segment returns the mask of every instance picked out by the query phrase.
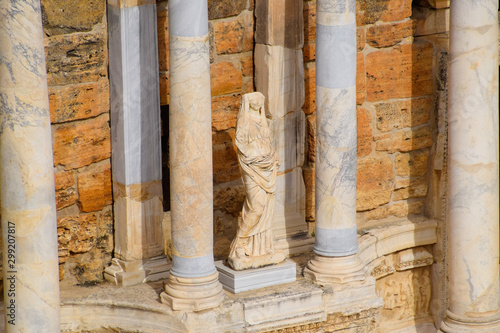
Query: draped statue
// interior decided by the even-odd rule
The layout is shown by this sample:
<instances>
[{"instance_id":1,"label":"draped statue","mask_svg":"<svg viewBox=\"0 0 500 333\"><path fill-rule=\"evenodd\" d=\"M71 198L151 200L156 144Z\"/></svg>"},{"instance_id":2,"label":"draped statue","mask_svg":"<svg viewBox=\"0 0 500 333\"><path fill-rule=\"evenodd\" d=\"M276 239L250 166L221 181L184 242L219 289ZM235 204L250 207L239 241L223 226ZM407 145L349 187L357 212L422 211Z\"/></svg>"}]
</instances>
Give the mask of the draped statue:
<instances>
[{"instance_id":1,"label":"draped statue","mask_svg":"<svg viewBox=\"0 0 500 333\"><path fill-rule=\"evenodd\" d=\"M278 164L278 157L272 144L270 131L264 108L264 96L259 92L243 94L240 109L237 120L236 137L235 141L238 149L238 155L246 196L241 215L238 221L238 228L236 236L231 245L228 263L234 270L240 270L265 266L281 262L285 259L285 254L274 249L272 227L275 201L276 179Z\"/></svg>"}]
</instances>

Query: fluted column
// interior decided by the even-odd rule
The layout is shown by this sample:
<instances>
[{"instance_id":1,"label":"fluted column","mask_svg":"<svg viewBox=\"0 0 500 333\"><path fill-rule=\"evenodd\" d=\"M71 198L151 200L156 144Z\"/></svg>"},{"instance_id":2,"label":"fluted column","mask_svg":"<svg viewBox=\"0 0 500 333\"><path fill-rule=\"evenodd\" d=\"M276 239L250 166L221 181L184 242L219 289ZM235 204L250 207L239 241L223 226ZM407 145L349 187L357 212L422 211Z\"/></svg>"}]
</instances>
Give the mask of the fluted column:
<instances>
[{"instance_id":1,"label":"fluted column","mask_svg":"<svg viewBox=\"0 0 500 333\"><path fill-rule=\"evenodd\" d=\"M174 310L201 310L218 306L222 302L224 295L213 260L213 202L212 157L211 108L208 21L207 0L170 0L168 4L169 11L170 93L169 118L171 187L172 249L173 264L169 279L161 296L163 302L169 303Z\"/></svg>"},{"instance_id":2,"label":"fluted column","mask_svg":"<svg viewBox=\"0 0 500 333\"><path fill-rule=\"evenodd\" d=\"M52 142L43 35L40 6L39 0L25 0L21 1L0 1L0 172L1 190L0 194L3 252L3 264L4 306L6 325L6 332L59 332L59 284L57 227Z\"/></svg>"},{"instance_id":3,"label":"fluted column","mask_svg":"<svg viewBox=\"0 0 500 333\"><path fill-rule=\"evenodd\" d=\"M354 280L363 280L365 276L364 268L357 255L358 250L356 220L356 162L357 138L356 115L356 27L355 0L317 0L316 57L316 112L317 126L316 149L316 195L315 258L310 261L304 272L305 276L319 282L326 283L342 282Z\"/></svg>"},{"instance_id":4,"label":"fluted column","mask_svg":"<svg viewBox=\"0 0 500 333\"><path fill-rule=\"evenodd\" d=\"M104 278L119 285L130 285L167 278L169 266L164 251L162 225L163 220L160 124L160 112L156 10L155 0L108 0L108 15L110 80L111 118L114 214L115 220L115 245L113 262L105 271Z\"/></svg>"},{"instance_id":5,"label":"fluted column","mask_svg":"<svg viewBox=\"0 0 500 333\"><path fill-rule=\"evenodd\" d=\"M441 330L447 332L500 332L499 293L499 205L498 84L498 0L473 1L469 0L453 0L451 3L448 132L449 161L448 166L448 229L449 304L447 316Z\"/></svg>"}]
</instances>

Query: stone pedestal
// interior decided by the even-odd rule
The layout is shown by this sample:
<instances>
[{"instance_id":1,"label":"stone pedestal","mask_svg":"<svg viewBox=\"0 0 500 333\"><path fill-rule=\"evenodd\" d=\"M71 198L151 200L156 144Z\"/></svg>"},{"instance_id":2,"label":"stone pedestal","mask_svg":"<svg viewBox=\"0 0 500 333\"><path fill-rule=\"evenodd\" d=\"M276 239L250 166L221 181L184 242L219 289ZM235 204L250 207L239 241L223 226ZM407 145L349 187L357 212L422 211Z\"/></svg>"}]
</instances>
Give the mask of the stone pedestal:
<instances>
[{"instance_id":1,"label":"stone pedestal","mask_svg":"<svg viewBox=\"0 0 500 333\"><path fill-rule=\"evenodd\" d=\"M498 0L475 1L455 0L451 2L450 33L450 49L448 123L449 138L448 143L448 231L449 305L447 315L441 329L446 332L500 332L499 291L499 210L498 79Z\"/></svg>"},{"instance_id":2,"label":"stone pedestal","mask_svg":"<svg viewBox=\"0 0 500 333\"><path fill-rule=\"evenodd\" d=\"M255 50L255 80L256 90L264 94L266 112L270 120L270 127L273 134L273 143L280 161L276 183L276 203L274 211L273 229L276 249L284 251L291 254L309 251L314 241L308 234L308 227L305 221L305 187L301 169L304 163L305 137L305 115L302 109L305 97L303 59L302 53L303 39L303 0L257 0L255 10L256 19Z\"/></svg>"},{"instance_id":3,"label":"stone pedestal","mask_svg":"<svg viewBox=\"0 0 500 333\"><path fill-rule=\"evenodd\" d=\"M201 310L218 306L224 298L222 287L218 280L213 257L213 196L210 73L208 35L208 9L206 0L170 0L168 4L169 8L170 94L169 120L172 239L172 251L173 263L169 279L161 296L163 302L169 303L174 310Z\"/></svg>"},{"instance_id":4,"label":"stone pedestal","mask_svg":"<svg viewBox=\"0 0 500 333\"><path fill-rule=\"evenodd\" d=\"M163 255L163 237L162 228L163 210L162 206L160 116L156 11L155 1L117 0L108 0L110 82L112 151L115 230L115 258L111 266L106 269L104 275L106 279L121 285L130 285L167 277L169 268L166 257L158 258ZM150 270L151 265L156 269Z\"/></svg>"},{"instance_id":5,"label":"stone pedestal","mask_svg":"<svg viewBox=\"0 0 500 333\"><path fill-rule=\"evenodd\" d=\"M355 1L317 0L316 71L316 93L317 123L315 189L316 207L315 246L316 258L310 261L303 274L320 283L345 282L364 279L365 271L357 255L358 250L356 220L356 176L357 140L356 117L356 36Z\"/></svg>"},{"instance_id":6,"label":"stone pedestal","mask_svg":"<svg viewBox=\"0 0 500 333\"><path fill-rule=\"evenodd\" d=\"M52 142L42 23L41 17L40 2L33 0L24 1L1 1L0 6L0 169L1 190L0 192L2 237L5 332L59 332L60 312L57 227Z\"/></svg>"}]
</instances>

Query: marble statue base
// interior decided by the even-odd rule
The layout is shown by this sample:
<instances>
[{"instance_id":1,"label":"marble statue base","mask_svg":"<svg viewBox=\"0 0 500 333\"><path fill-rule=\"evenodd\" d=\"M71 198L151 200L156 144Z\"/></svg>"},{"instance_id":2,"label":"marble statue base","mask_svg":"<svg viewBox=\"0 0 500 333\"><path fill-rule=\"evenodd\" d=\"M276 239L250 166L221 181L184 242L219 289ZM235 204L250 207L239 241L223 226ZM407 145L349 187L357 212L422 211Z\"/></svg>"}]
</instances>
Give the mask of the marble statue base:
<instances>
[{"instance_id":1,"label":"marble statue base","mask_svg":"<svg viewBox=\"0 0 500 333\"><path fill-rule=\"evenodd\" d=\"M216 261L215 265L219 273L219 280L223 286L223 288L233 293L237 293L245 291L252 290L269 286L292 282L296 280L296 264L290 260L286 260L280 264L258 268L239 271L234 270L223 263L223 261Z\"/></svg>"},{"instance_id":2,"label":"marble statue base","mask_svg":"<svg viewBox=\"0 0 500 333\"><path fill-rule=\"evenodd\" d=\"M283 262L286 258L286 253L282 251L276 251L272 254L259 256L244 257L246 258L228 257L228 265L235 270L239 270L254 269L276 264Z\"/></svg>"}]
</instances>

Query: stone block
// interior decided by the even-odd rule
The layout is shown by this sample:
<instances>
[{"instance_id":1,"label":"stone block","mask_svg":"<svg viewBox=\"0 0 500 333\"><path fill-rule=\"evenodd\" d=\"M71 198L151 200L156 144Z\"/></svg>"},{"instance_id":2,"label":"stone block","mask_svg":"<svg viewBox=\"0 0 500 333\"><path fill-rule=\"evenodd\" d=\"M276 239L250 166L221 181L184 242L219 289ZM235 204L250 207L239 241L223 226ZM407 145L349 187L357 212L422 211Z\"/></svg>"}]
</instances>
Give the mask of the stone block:
<instances>
[{"instance_id":1,"label":"stone block","mask_svg":"<svg viewBox=\"0 0 500 333\"><path fill-rule=\"evenodd\" d=\"M82 212L90 212L102 210L105 206L112 204L112 195L111 174L110 163L103 163L105 164L93 165L78 175L78 192L79 196L78 205Z\"/></svg>"},{"instance_id":2,"label":"stone block","mask_svg":"<svg viewBox=\"0 0 500 333\"><path fill-rule=\"evenodd\" d=\"M169 103L169 73L167 72L160 72L159 76L159 80L160 100L160 105L168 105Z\"/></svg>"},{"instance_id":3,"label":"stone block","mask_svg":"<svg viewBox=\"0 0 500 333\"><path fill-rule=\"evenodd\" d=\"M408 153L397 153L394 160L395 162L395 167L396 175L403 177L413 177L422 176L426 175L428 167L428 159L429 153L426 149L422 151L416 151Z\"/></svg>"},{"instance_id":4,"label":"stone block","mask_svg":"<svg viewBox=\"0 0 500 333\"><path fill-rule=\"evenodd\" d=\"M95 82L63 86L49 87L49 98L51 118L51 123L59 123L89 118L94 117L109 111L109 81L104 78Z\"/></svg>"},{"instance_id":5,"label":"stone block","mask_svg":"<svg viewBox=\"0 0 500 333\"><path fill-rule=\"evenodd\" d=\"M217 184L231 181L239 179L241 176L239 165L237 157L236 147L232 141L222 145L213 147L213 172L214 184Z\"/></svg>"},{"instance_id":6,"label":"stone block","mask_svg":"<svg viewBox=\"0 0 500 333\"><path fill-rule=\"evenodd\" d=\"M403 98L423 96L432 94L434 87L432 73L433 48L431 43L425 42L416 42L413 44L406 44L398 45L390 49L377 51L370 53L366 56L366 72L367 78L366 85L368 101L377 101L395 98Z\"/></svg>"},{"instance_id":7,"label":"stone block","mask_svg":"<svg viewBox=\"0 0 500 333\"><path fill-rule=\"evenodd\" d=\"M314 167L310 168L303 168L303 176L306 189L306 208L305 206L306 214L306 221L311 222L315 222L315 171Z\"/></svg>"},{"instance_id":8,"label":"stone block","mask_svg":"<svg viewBox=\"0 0 500 333\"><path fill-rule=\"evenodd\" d=\"M307 64L304 70L304 79L305 97L303 109L306 115L310 115L316 111L316 107L315 103L316 101L315 70L315 63L310 63L312 64Z\"/></svg>"},{"instance_id":9,"label":"stone block","mask_svg":"<svg viewBox=\"0 0 500 333\"><path fill-rule=\"evenodd\" d=\"M69 34L77 32L91 31L95 25L105 20L105 14L106 2L102 1L94 1L78 0L74 1L56 0L41 0L43 26L45 34L48 36L64 34Z\"/></svg>"},{"instance_id":10,"label":"stone block","mask_svg":"<svg viewBox=\"0 0 500 333\"><path fill-rule=\"evenodd\" d=\"M54 165L62 165L66 170L79 168L109 158L111 154L110 147L110 141L109 114L105 113L95 118L59 125L53 127L54 157Z\"/></svg>"},{"instance_id":11,"label":"stone block","mask_svg":"<svg viewBox=\"0 0 500 333\"><path fill-rule=\"evenodd\" d=\"M221 131L226 130L230 128L236 128L236 122L240 107L241 103L241 94L232 94L230 95L218 96L212 98L212 130L217 131Z\"/></svg>"},{"instance_id":12,"label":"stone block","mask_svg":"<svg viewBox=\"0 0 500 333\"><path fill-rule=\"evenodd\" d=\"M362 52L357 52L357 61L356 66L357 64L356 79L356 104L361 106L366 99L366 76L365 57Z\"/></svg>"},{"instance_id":13,"label":"stone block","mask_svg":"<svg viewBox=\"0 0 500 333\"><path fill-rule=\"evenodd\" d=\"M449 26L450 12L449 8L437 9L433 9L422 7L413 7L412 19L414 23L414 36L422 36L435 34L449 32Z\"/></svg>"},{"instance_id":14,"label":"stone block","mask_svg":"<svg viewBox=\"0 0 500 333\"><path fill-rule=\"evenodd\" d=\"M74 254L79 253L84 253L90 251L95 245L97 234L97 213L92 213L90 214L81 214L65 216L58 219L58 240L60 255L63 253L70 253Z\"/></svg>"},{"instance_id":15,"label":"stone block","mask_svg":"<svg viewBox=\"0 0 500 333\"><path fill-rule=\"evenodd\" d=\"M296 112L290 112L282 118L268 122L272 133L273 145L278 155L279 161L278 173L284 173L300 165L298 157L299 148L297 143L300 142L304 147L305 143L304 131L299 128L305 125L303 119L300 115L303 114L300 110Z\"/></svg>"},{"instance_id":16,"label":"stone block","mask_svg":"<svg viewBox=\"0 0 500 333\"><path fill-rule=\"evenodd\" d=\"M280 46L292 49L301 49L304 42L303 0L257 0L255 8L256 25L255 42L258 44L264 44L274 46Z\"/></svg>"},{"instance_id":17,"label":"stone block","mask_svg":"<svg viewBox=\"0 0 500 333\"><path fill-rule=\"evenodd\" d=\"M385 24L378 24L370 26L366 30L366 43L373 47L380 48L387 47L395 45L399 43L404 39L408 37L412 36L412 21L408 19L402 22Z\"/></svg>"},{"instance_id":18,"label":"stone block","mask_svg":"<svg viewBox=\"0 0 500 333\"><path fill-rule=\"evenodd\" d=\"M399 187L394 192L392 197L393 201L398 201L410 198L426 197L427 193L428 187L426 180L417 179L413 179L407 182L409 183L404 182L396 183L395 187Z\"/></svg>"},{"instance_id":19,"label":"stone block","mask_svg":"<svg viewBox=\"0 0 500 333\"><path fill-rule=\"evenodd\" d=\"M394 262L394 266L397 271L403 271L416 268L421 267L432 265L434 261L433 255L427 250L423 247L416 247L418 248L407 249L399 252L395 255Z\"/></svg>"},{"instance_id":20,"label":"stone block","mask_svg":"<svg viewBox=\"0 0 500 333\"><path fill-rule=\"evenodd\" d=\"M356 0L356 16L357 26L373 24L378 21L391 22L401 21L407 18L409 18L412 12L412 0L379 0L375 1L369 0Z\"/></svg>"},{"instance_id":21,"label":"stone block","mask_svg":"<svg viewBox=\"0 0 500 333\"><path fill-rule=\"evenodd\" d=\"M237 68L233 63L228 61L224 61L213 64L210 69L211 81L211 96L218 96L238 92L240 92L242 87L242 74L241 70Z\"/></svg>"},{"instance_id":22,"label":"stone block","mask_svg":"<svg viewBox=\"0 0 500 333\"><path fill-rule=\"evenodd\" d=\"M414 214L420 214L422 211L423 201L417 201L409 202L405 201L401 201L396 203L385 206L379 207L375 209L364 212L362 213L366 220L377 220L392 216L400 217L399 218Z\"/></svg>"},{"instance_id":23,"label":"stone block","mask_svg":"<svg viewBox=\"0 0 500 333\"><path fill-rule=\"evenodd\" d=\"M303 9L304 31L304 43L314 43L316 38L316 1L308 1L303 3Z\"/></svg>"},{"instance_id":24,"label":"stone block","mask_svg":"<svg viewBox=\"0 0 500 333\"><path fill-rule=\"evenodd\" d=\"M97 248L102 249L106 253L112 253L114 248L114 224L112 207L108 207L98 214L98 218L97 235L96 244Z\"/></svg>"},{"instance_id":25,"label":"stone block","mask_svg":"<svg viewBox=\"0 0 500 333\"><path fill-rule=\"evenodd\" d=\"M393 164L389 156L385 156L381 157L371 157L358 160L357 179L357 210L362 211L372 209L389 202L390 200L394 184Z\"/></svg>"},{"instance_id":26,"label":"stone block","mask_svg":"<svg viewBox=\"0 0 500 333\"><path fill-rule=\"evenodd\" d=\"M215 266L219 273L219 280L225 289L235 294L242 292L270 286L292 282L296 280L296 263L289 260L287 260L279 264L264 267L239 271L236 271L225 265L220 261L215 262Z\"/></svg>"},{"instance_id":27,"label":"stone block","mask_svg":"<svg viewBox=\"0 0 500 333\"><path fill-rule=\"evenodd\" d=\"M56 172L54 176L55 178L55 184L56 204L57 210L73 205L77 201L78 197L77 189L75 179L75 175L74 171L63 171L59 172Z\"/></svg>"},{"instance_id":28,"label":"stone block","mask_svg":"<svg viewBox=\"0 0 500 333\"><path fill-rule=\"evenodd\" d=\"M308 162L312 162L313 163L315 162L316 148L316 115L315 113L307 117L307 139L306 137L307 143L307 158Z\"/></svg>"},{"instance_id":29,"label":"stone block","mask_svg":"<svg viewBox=\"0 0 500 333\"><path fill-rule=\"evenodd\" d=\"M369 110L365 108L359 107L357 110L357 156L360 157L366 156L370 154L372 150L373 140L372 128L371 123L372 118L371 114Z\"/></svg>"},{"instance_id":30,"label":"stone block","mask_svg":"<svg viewBox=\"0 0 500 333\"><path fill-rule=\"evenodd\" d=\"M240 57L241 64L241 68L243 76L252 77L253 77L254 72L254 68L253 63L254 65L253 58L253 54L245 54Z\"/></svg>"},{"instance_id":31,"label":"stone block","mask_svg":"<svg viewBox=\"0 0 500 333\"><path fill-rule=\"evenodd\" d=\"M168 21L168 13L167 8L157 8L157 23L158 45L158 51L159 71L168 71L169 65L169 44Z\"/></svg>"},{"instance_id":32,"label":"stone block","mask_svg":"<svg viewBox=\"0 0 500 333\"><path fill-rule=\"evenodd\" d=\"M96 284L104 280L103 276L103 272L104 268L110 264L112 258L110 254L103 253L101 249L93 248L91 251L75 256L75 261L70 267L70 272L76 277L78 284L91 286Z\"/></svg>"},{"instance_id":33,"label":"stone block","mask_svg":"<svg viewBox=\"0 0 500 333\"><path fill-rule=\"evenodd\" d=\"M415 98L404 100L388 101L375 104L377 124L377 128L383 132L386 132L395 129L401 129L407 127L412 127L424 124L429 121L431 108L431 99L428 97L424 97L420 98Z\"/></svg>"},{"instance_id":34,"label":"stone block","mask_svg":"<svg viewBox=\"0 0 500 333\"><path fill-rule=\"evenodd\" d=\"M305 62L311 61L315 60L315 43L313 42L311 43L305 43L303 49L302 48L303 54L303 58Z\"/></svg>"},{"instance_id":35,"label":"stone block","mask_svg":"<svg viewBox=\"0 0 500 333\"><path fill-rule=\"evenodd\" d=\"M357 49L357 53L358 52L362 51L365 47L366 40L365 33L365 28L363 27L357 27L356 32Z\"/></svg>"},{"instance_id":36,"label":"stone block","mask_svg":"<svg viewBox=\"0 0 500 333\"><path fill-rule=\"evenodd\" d=\"M247 0L208 0L208 7L209 19L212 20L217 19L239 15L243 10L247 8Z\"/></svg>"},{"instance_id":37,"label":"stone block","mask_svg":"<svg viewBox=\"0 0 500 333\"><path fill-rule=\"evenodd\" d=\"M59 35L45 39L45 55L47 70L47 77L49 86L75 84L96 81L100 78L107 76L107 32L103 29L96 29L91 32L66 35Z\"/></svg>"},{"instance_id":38,"label":"stone block","mask_svg":"<svg viewBox=\"0 0 500 333\"><path fill-rule=\"evenodd\" d=\"M302 51L276 46L257 44L255 50L254 58L255 60L255 80L256 90L264 94L266 98L265 104L266 112L272 119L276 119L281 118L291 111L296 111L301 110L304 103L304 73Z\"/></svg>"},{"instance_id":39,"label":"stone block","mask_svg":"<svg viewBox=\"0 0 500 333\"><path fill-rule=\"evenodd\" d=\"M449 8L450 6L450 0L415 0L415 5L420 6L429 7L438 9L443 8Z\"/></svg>"},{"instance_id":40,"label":"stone block","mask_svg":"<svg viewBox=\"0 0 500 333\"><path fill-rule=\"evenodd\" d=\"M254 18L252 12L246 11L231 20L217 21L213 23L213 29L216 54L230 54L251 51L253 50L254 39Z\"/></svg>"},{"instance_id":41,"label":"stone block","mask_svg":"<svg viewBox=\"0 0 500 333\"><path fill-rule=\"evenodd\" d=\"M419 128L400 131L393 133L389 133L386 135L376 136L375 138L377 151L388 151L389 153L393 153L397 151L406 152L430 147L432 144L432 131L429 126L419 127Z\"/></svg>"}]
</instances>

